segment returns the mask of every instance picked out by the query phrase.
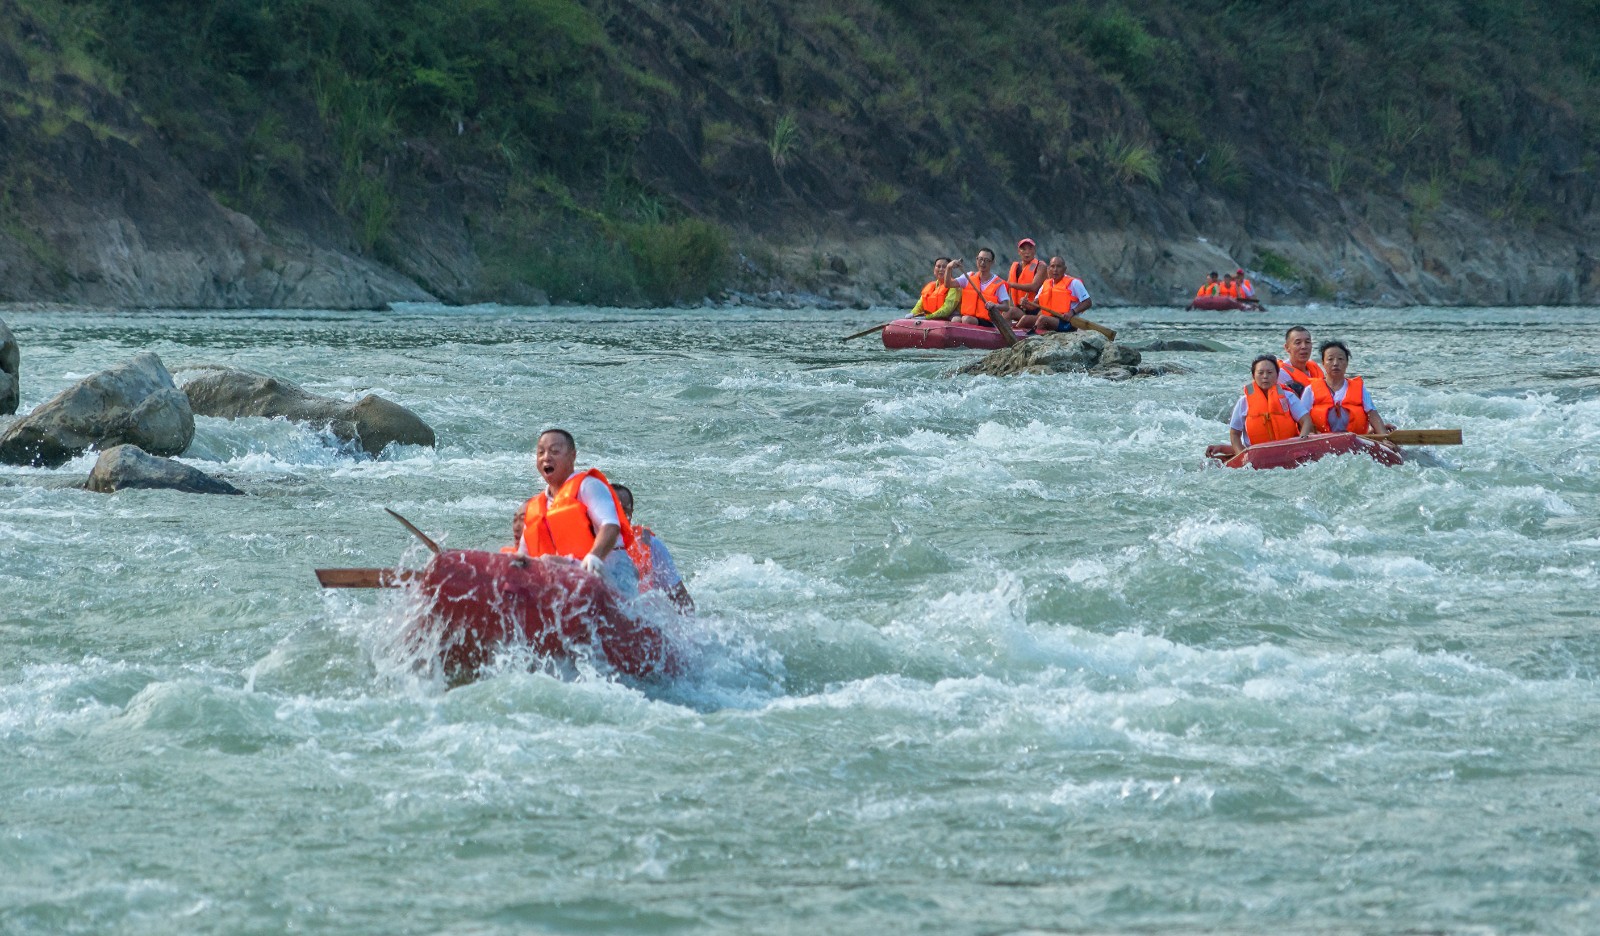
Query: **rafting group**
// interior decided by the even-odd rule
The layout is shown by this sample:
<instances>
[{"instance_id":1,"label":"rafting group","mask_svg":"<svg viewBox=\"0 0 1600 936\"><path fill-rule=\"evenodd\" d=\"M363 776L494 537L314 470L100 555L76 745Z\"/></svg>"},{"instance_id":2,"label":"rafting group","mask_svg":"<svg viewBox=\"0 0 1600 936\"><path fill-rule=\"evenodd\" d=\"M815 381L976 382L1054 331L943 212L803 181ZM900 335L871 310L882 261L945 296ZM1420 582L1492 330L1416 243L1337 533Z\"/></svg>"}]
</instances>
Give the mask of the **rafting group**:
<instances>
[{"instance_id":1,"label":"rafting group","mask_svg":"<svg viewBox=\"0 0 1600 936\"><path fill-rule=\"evenodd\" d=\"M942 320L995 329L1001 317L1015 329L1045 332L1074 330L1070 320L1094 304L1082 280L1068 273L1063 257L1052 256L1046 264L1038 259L1036 242L1026 236L1017 243L1019 258L1011 264L1008 277L1002 278L992 272L996 254L990 247L977 250L974 271L964 272L961 258L938 257L933 261L933 279L924 285L917 303L906 317L934 321Z\"/></svg>"},{"instance_id":2,"label":"rafting group","mask_svg":"<svg viewBox=\"0 0 1600 936\"><path fill-rule=\"evenodd\" d=\"M1264 311L1256 295L1253 283L1241 267L1230 274L1222 275L1215 271L1210 271L1206 282L1198 288L1188 308L1219 311L1245 310L1250 311Z\"/></svg>"}]
</instances>

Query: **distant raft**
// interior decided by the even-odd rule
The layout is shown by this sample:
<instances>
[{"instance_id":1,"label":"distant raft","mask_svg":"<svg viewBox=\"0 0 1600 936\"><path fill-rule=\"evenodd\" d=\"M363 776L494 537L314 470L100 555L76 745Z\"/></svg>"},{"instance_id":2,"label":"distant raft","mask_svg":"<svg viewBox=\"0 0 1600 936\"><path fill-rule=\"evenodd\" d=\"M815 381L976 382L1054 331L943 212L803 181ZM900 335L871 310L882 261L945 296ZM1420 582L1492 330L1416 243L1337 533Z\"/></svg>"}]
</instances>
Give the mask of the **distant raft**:
<instances>
[{"instance_id":1,"label":"distant raft","mask_svg":"<svg viewBox=\"0 0 1600 936\"><path fill-rule=\"evenodd\" d=\"M1227 311L1260 311L1260 307L1256 304L1246 303L1234 298L1222 296L1198 296L1193 299L1188 306L1188 310Z\"/></svg>"},{"instance_id":2,"label":"distant raft","mask_svg":"<svg viewBox=\"0 0 1600 936\"><path fill-rule=\"evenodd\" d=\"M1365 454L1381 464L1392 466L1401 464L1404 459L1399 449L1365 438L1354 433L1342 432L1290 439L1253 445L1236 455L1230 445L1211 445L1206 452L1207 456L1230 468L1292 468L1330 455L1349 454Z\"/></svg>"},{"instance_id":3,"label":"distant raft","mask_svg":"<svg viewBox=\"0 0 1600 936\"><path fill-rule=\"evenodd\" d=\"M907 318L894 321L884 327L881 334L884 347L891 349L929 349L966 348L993 350L1003 347L1004 342L998 330L993 327L937 320ZM1036 337L1034 332L1017 330L1018 340Z\"/></svg>"}]
</instances>

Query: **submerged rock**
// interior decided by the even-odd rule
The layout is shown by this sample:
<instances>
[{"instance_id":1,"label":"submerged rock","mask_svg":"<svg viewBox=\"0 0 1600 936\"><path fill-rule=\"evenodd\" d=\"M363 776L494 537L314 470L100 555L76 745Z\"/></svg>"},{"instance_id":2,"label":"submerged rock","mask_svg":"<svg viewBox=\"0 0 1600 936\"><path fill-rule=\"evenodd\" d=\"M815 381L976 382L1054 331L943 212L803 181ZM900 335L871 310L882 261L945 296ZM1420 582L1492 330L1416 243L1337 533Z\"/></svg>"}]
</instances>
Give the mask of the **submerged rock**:
<instances>
[{"instance_id":1,"label":"submerged rock","mask_svg":"<svg viewBox=\"0 0 1600 936\"><path fill-rule=\"evenodd\" d=\"M961 368L958 373L1003 376L1018 374L1082 373L1113 380L1124 380L1137 376L1155 376L1140 367L1140 353L1128 345L1111 342L1097 332L1080 331L1050 335L1019 342L1011 347L993 351L980 360Z\"/></svg>"},{"instance_id":2,"label":"submerged rock","mask_svg":"<svg viewBox=\"0 0 1600 936\"><path fill-rule=\"evenodd\" d=\"M1232 352L1236 350L1220 342L1209 339L1197 338L1168 338L1148 341L1131 346L1142 353L1155 352Z\"/></svg>"},{"instance_id":3,"label":"submerged rock","mask_svg":"<svg viewBox=\"0 0 1600 936\"><path fill-rule=\"evenodd\" d=\"M15 413L20 399L20 384L19 373L20 359L18 347L12 334L4 321L0 319L0 416Z\"/></svg>"},{"instance_id":4,"label":"submerged rock","mask_svg":"<svg viewBox=\"0 0 1600 936\"><path fill-rule=\"evenodd\" d=\"M188 398L175 387L170 375L156 354L144 351L124 364L85 378L12 424L0 438L0 463L55 467L92 448L105 448L125 443L137 445L150 453L164 456L181 454L193 440L194 422Z\"/></svg>"},{"instance_id":5,"label":"submerged rock","mask_svg":"<svg viewBox=\"0 0 1600 936\"><path fill-rule=\"evenodd\" d=\"M405 407L370 394L352 404L311 393L293 383L263 373L217 365L201 365L194 369L199 372L182 386L196 414L231 419L243 417L281 418L329 428L338 439L356 444L374 457L392 443L435 446L435 433L429 425Z\"/></svg>"},{"instance_id":6,"label":"submerged rock","mask_svg":"<svg viewBox=\"0 0 1600 936\"><path fill-rule=\"evenodd\" d=\"M188 493L242 495L242 491L193 467L165 458L150 455L137 446L124 444L112 447L100 455L84 487L90 491L105 493L126 489L170 489Z\"/></svg>"}]
</instances>

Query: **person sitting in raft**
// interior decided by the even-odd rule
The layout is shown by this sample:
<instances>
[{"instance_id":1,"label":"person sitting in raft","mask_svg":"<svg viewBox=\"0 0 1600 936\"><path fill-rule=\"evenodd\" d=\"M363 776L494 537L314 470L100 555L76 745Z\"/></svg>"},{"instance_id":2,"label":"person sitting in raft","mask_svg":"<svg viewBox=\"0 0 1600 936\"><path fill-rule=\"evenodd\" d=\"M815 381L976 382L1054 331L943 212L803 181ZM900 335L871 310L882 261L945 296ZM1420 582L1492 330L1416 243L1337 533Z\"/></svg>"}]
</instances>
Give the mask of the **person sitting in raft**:
<instances>
[{"instance_id":1,"label":"person sitting in raft","mask_svg":"<svg viewBox=\"0 0 1600 936\"><path fill-rule=\"evenodd\" d=\"M1237 300L1249 304L1259 304L1259 300L1255 294L1252 281L1248 277L1242 267L1234 272L1237 286Z\"/></svg>"},{"instance_id":2,"label":"person sitting in raft","mask_svg":"<svg viewBox=\"0 0 1600 936\"><path fill-rule=\"evenodd\" d=\"M1242 394L1235 406L1229 422L1230 444L1236 455L1254 444L1308 436L1313 428L1309 410L1303 402L1278 384L1278 365L1275 356L1269 354L1256 357L1251 364L1252 381L1244 386Z\"/></svg>"},{"instance_id":3,"label":"person sitting in raft","mask_svg":"<svg viewBox=\"0 0 1600 936\"><path fill-rule=\"evenodd\" d=\"M1200 287L1195 294L1195 298L1199 298L1219 295L1221 286L1219 279L1219 275L1215 270L1208 274L1207 282Z\"/></svg>"},{"instance_id":4,"label":"person sitting in raft","mask_svg":"<svg viewBox=\"0 0 1600 936\"><path fill-rule=\"evenodd\" d=\"M648 550L648 570L645 576L648 587L658 589L684 614L693 614L696 609L692 598L687 591L682 578L665 543L647 527L633 524L634 506L635 502L631 490L623 484L614 484L613 489L617 494L626 518L630 524L638 541Z\"/></svg>"},{"instance_id":5,"label":"person sitting in raft","mask_svg":"<svg viewBox=\"0 0 1600 936\"><path fill-rule=\"evenodd\" d=\"M1279 359L1280 380L1295 396L1300 396L1313 379L1324 377L1323 369L1316 362L1311 360L1313 345L1312 335L1307 327L1296 325L1285 332L1284 350L1288 356L1287 360Z\"/></svg>"},{"instance_id":6,"label":"person sitting in raft","mask_svg":"<svg viewBox=\"0 0 1600 936\"><path fill-rule=\"evenodd\" d=\"M1036 245L1033 239L1025 237L1017 243L1019 259L1011 264L1006 284L1012 298L1013 308L1010 318L1015 321L1029 314L1037 314L1039 307L1036 300L1036 295L1046 279L1046 265L1036 257Z\"/></svg>"},{"instance_id":7,"label":"person sitting in raft","mask_svg":"<svg viewBox=\"0 0 1600 936\"><path fill-rule=\"evenodd\" d=\"M945 271L950 258L940 257L935 259L933 269L933 280L924 286L917 304L906 315L910 318L923 318L933 320L943 320L950 319L960 307L960 291L951 289L945 281Z\"/></svg>"},{"instance_id":8,"label":"person sitting in raft","mask_svg":"<svg viewBox=\"0 0 1600 936\"><path fill-rule=\"evenodd\" d=\"M1066 272L1064 259L1058 256L1050 258L1048 266L1048 277L1039 287L1036 296L1038 313L1022 316L1018 322L1020 329L1032 328L1040 332L1073 330L1070 319L1091 307L1093 301L1082 281Z\"/></svg>"},{"instance_id":9,"label":"person sitting in raft","mask_svg":"<svg viewBox=\"0 0 1600 936\"><path fill-rule=\"evenodd\" d=\"M1237 281L1234 274L1230 273L1223 276L1219 284L1218 295L1225 298L1238 300L1238 294Z\"/></svg>"},{"instance_id":10,"label":"person sitting in raft","mask_svg":"<svg viewBox=\"0 0 1600 936\"><path fill-rule=\"evenodd\" d=\"M513 522L514 552L531 557L559 556L580 563L584 569L602 578L626 598L636 597L639 590L638 567L632 554L641 551L614 489L598 469L574 472L577 450L572 434L560 428L549 428L538 435L534 465L547 484L545 491L528 500Z\"/></svg>"},{"instance_id":11,"label":"person sitting in raft","mask_svg":"<svg viewBox=\"0 0 1600 936\"><path fill-rule=\"evenodd\" d=\"M1313 378L1301 396L1301 402L1308 408L1314 429L1320 433L1352 432L1359 434L1391 431L1392 427L1382 420L1361 377L1346 375L1350 357L1348 346L1338 339L1323 342L1319 349L1325 377Z\"/></svg>"},{"instance_id":12,"label":"person sitting in raft","mask_svg":"<svg viewBox=\"0 0 1600 936\"><path fill-rule=\"evenodd\" d=\"M1011 298L1004 281L990 272L995 259L994 251L986 247L978 251L975 260L977 268L974 272L955 276L956 271L962 269L962 262L959 258L951 261L946 268L946 282L952 289L959 288L961 297L959 315L951 321L995 327L990 315L1008 313L1012 307Z\"/></svg>"}]
</instances>

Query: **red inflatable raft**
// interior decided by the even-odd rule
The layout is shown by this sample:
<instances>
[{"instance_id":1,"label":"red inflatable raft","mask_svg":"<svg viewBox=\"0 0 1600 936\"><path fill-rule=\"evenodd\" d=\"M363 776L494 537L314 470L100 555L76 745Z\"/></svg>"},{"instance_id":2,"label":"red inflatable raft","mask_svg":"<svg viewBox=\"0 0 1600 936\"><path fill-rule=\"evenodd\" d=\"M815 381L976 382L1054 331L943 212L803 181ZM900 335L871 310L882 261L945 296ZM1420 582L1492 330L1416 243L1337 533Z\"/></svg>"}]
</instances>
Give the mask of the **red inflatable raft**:
<instances>
[{"instance_id":1,"label":"red inflatable raft","mask_svg":"<svg viewBox=\"0 0 1600 936\"><path fill-rule=\"evenodd\" d=\"M1231 311L1260 311L1260 305L1242 302L1236 299L1222 296L1201 296L1193 299L1188 306L1188 310Z\"/></svg>"},{"instance_id":2,"label":"red inflatable raft","mask_svg":"<svg viewBox=\"0 0 1600 936\"><path fill-rule=\"evenodd\" d=\"M992 327L944 321L906 318L889 323L881 332L883 345L890 349L922 349L967 348L993 350L1003 347L1004 343L997 329ZM1035 333L1018 331L1018 340L1033 337Z\"/></svg>"},{"instance_id":3,"label":"red inflatable raft","mask_svg":"<svg viewBox=\"0 0 1600 936\"><path fill-rule=\"evenodd\" d=\"M610 586L575 563L474 550L438 550L437 545L412 528L437 553L421 571L367 568L315 570L320 583L326 588L375 588L413 586L419 591L423 607L403 636L404 645L437 659L452 684L471 680L503 647L524 647L543 660L566 661L584 657L609 664L617 672L640 679L676 675L683 670L680 654L658 625L628 603Z\"/></svg>"},{"instance_id":4,"label":"red inflatable raft","mask_svg":"<svg viewBox=\"0 0 1600 936\"><path fill-rule=\"evenodd\" d=\"M1317 435L1254 445L1236 455L1229 445L1215 445L1208 447L1206 455L1231 468L1291 468L1331 455L1357 453L1367 455L1385 466L1402 464L1403 458L1398 449L1348 432Z\"/></svg>"}]
</instances>

